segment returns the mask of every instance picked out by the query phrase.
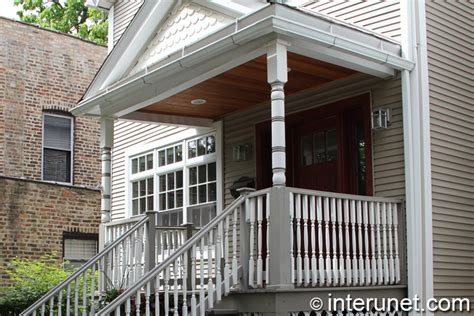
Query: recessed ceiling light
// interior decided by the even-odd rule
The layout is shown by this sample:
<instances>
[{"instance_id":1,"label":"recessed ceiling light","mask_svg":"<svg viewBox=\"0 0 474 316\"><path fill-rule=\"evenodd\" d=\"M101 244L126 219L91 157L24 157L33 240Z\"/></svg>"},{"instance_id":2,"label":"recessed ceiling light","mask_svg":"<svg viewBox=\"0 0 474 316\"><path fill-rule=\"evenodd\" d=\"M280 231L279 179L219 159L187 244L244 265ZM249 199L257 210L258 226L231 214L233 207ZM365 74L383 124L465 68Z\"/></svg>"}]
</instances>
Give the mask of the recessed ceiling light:
<instances>
[{"instance_id":1,"label":"recessed ceiling light","mask_svg":"<svg viewBox=\"0 0 474 316\"><path fill-rule=\"evenodd\" d=\"M193 99L192 101L191 99L191 104L196 105L201 105L206 103L208 101L204 99Z\"/></svg>"}]
</instances>

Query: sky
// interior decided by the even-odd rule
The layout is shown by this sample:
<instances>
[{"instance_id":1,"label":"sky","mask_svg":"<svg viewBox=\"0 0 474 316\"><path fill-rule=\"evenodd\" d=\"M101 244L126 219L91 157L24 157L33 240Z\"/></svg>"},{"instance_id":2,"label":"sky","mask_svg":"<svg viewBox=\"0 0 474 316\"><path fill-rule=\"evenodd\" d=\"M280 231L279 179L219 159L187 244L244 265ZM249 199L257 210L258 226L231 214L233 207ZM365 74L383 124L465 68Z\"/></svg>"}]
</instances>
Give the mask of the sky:
<instances>
[{"instance_id":1,"label":"sky","mask_svg":"<svg viewBox=\"0 0 474 316\"><path fill-rule=\"evenodd\" d=\"M18 9L19 8L15 8L13 4L14 0L0 0L0 16L2 16L15 19L16 17L17 19L16 12Z\"/></svg>"}]
</instances>

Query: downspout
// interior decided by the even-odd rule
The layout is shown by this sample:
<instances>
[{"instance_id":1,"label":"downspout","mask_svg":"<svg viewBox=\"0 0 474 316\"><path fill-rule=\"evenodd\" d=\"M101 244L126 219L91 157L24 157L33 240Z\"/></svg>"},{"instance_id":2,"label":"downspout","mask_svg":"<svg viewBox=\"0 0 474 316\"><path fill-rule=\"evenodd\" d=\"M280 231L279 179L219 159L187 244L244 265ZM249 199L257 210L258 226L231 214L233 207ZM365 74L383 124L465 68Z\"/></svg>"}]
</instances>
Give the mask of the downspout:
<instances>
[{"instance_id":1,"label":"downspout","mask_svg":"<svg viewBox=\"0 0 474 316\"><path fill-rule=\"evenodd\" d=\"M401 4L402 30L402 53L404 57L415 62L415 67L412 71L402 70L401 76L402 90L405 166L407 223L407 256L408 278L408 298L418 297L421 303L420 307L424 307L427 300L433 297L433 252L432 229L431 182L430 131L428 69L426 43L426 36L425 5L424 0L417 1L403 0ZM424 315L432 315L427 310ZM414 310L410 314L415 314Z\"/></svg>"}]
</instances>

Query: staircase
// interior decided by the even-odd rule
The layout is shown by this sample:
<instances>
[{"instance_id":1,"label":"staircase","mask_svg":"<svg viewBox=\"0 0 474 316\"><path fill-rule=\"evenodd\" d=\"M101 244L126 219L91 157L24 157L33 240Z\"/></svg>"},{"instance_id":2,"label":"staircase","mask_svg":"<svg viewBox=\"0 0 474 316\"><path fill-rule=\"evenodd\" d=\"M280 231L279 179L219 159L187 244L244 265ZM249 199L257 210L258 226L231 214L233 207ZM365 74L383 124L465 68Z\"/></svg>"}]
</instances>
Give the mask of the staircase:
<instances>
[{"instance_id":1,"label":"staircase","mask_svg":"<svg viewBox=\"0 0 474 316\"><path fill-rule=\"evenodd\" d=\"M132 313L147 315L169 314L178 315L203 315L239 284L241 277L241 263L238 258L239 248L239 231L245 217L243 205L246 198L240 197L193 236L190 227L161 227L157 225L159 213L153 212L136 220L135 224L128 223L106 227L105 238L110 242L103 250L20 315L107 315L113 313L130 315Z\"/></svg>"}]
</instances>

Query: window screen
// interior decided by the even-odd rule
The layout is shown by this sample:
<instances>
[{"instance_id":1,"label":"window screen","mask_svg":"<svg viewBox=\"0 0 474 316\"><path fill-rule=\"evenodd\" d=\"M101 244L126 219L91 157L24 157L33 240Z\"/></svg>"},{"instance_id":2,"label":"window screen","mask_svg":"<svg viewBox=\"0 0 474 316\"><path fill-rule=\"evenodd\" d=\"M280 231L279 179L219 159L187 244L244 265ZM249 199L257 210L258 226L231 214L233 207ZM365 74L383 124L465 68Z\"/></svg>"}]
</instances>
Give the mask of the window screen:
<instances>
[{"instance_id":1,"label":"window screen","mask_svg":"<svg viewBox=\"0 0 474 316\"><path fill-rule=\"evenodd\" d=\"M72 118L68 117L48 114L44 114L43 145L43 180L71 183L72 147Z\"/></svg>"}]
</instances>

